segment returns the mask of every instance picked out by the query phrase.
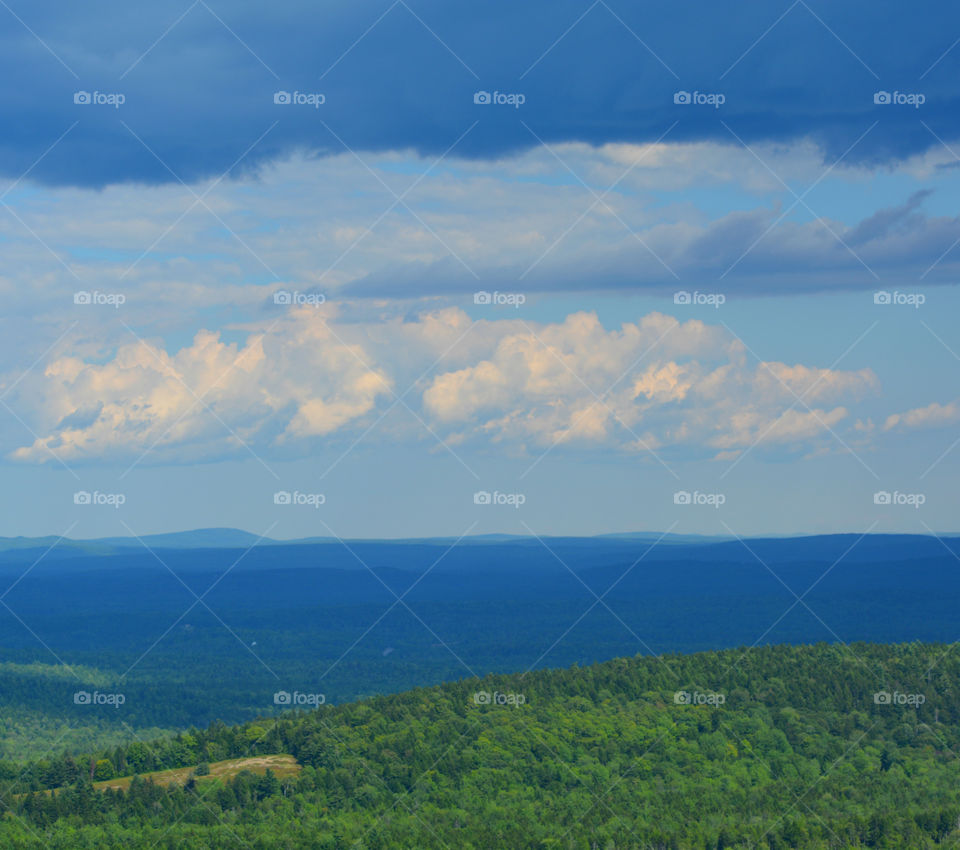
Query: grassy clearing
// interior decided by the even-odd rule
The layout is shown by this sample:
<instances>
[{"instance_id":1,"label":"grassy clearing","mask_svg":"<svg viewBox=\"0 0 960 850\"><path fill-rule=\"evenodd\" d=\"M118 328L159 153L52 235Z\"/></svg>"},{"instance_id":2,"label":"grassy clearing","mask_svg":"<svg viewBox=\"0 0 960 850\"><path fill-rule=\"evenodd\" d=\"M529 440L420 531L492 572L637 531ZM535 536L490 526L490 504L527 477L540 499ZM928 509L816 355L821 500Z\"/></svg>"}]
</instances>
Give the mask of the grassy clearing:
<instances>
[{"instance_id":1,"label":"grassy clearing","mask_svg":"<svg viewBox=\"0 0 960 850\"><path fill-rule=\"evenodd\" d=\"M246 770L262 776L269 768L279 779L300 773L301 767L291 755L277 754L226 760L209 764L210 774L196 777L197 784L214 780L223 781L229 779ZM185 784L196 767L185 767L147 773L140 775L145 779L149 778L158 785ZM100 790L110 788L127 790L132 780L131 776L95 782L94 787Z\"/></svg>"}]
</instances>

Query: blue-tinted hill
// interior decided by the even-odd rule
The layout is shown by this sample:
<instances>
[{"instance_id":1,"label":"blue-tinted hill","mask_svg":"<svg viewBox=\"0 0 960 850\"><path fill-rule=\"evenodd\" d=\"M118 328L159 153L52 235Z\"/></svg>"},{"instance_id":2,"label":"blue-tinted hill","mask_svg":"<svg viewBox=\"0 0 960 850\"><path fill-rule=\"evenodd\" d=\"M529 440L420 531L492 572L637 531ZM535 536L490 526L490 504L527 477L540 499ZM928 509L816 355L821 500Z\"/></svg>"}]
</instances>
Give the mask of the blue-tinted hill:
<instances>
[{"instance_id":1,"label":"blue-tinted hill","mask_svg":"<svg viewBox=\"0 0 960 850\"><path fill-rule=\"evenodd\" d=\"M693 651L777 643L954 641L960 597L960 539L907 535L838 535L740 540L672 540L669 544L634 535L596 538L482 538L393 541L259 541L241 532L213 529L143 540L115 539L13 547L0 553L0 710L35 718L46 708L53 724L90 719L70 699L79 684L68 675L42 677L19 665L79 665L99 671L94 687L123 689L129 700L100 719L134 728L171 727L253 717L273 710L272 695L279 688L322 693L335 702L480 674L590 663L624 655Z\"/></svg>"}]
</instances>

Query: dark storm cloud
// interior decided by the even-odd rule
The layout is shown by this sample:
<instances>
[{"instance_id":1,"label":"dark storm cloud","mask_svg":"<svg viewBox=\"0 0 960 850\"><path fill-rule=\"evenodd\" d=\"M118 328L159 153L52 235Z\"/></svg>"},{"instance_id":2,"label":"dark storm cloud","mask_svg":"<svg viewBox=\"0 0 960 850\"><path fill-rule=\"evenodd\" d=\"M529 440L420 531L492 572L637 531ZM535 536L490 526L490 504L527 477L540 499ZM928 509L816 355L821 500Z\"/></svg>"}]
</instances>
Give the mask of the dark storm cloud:
<instances>
[{"instance_id":1,"label":"dark storm cloud","mask_svg":"<svg viewBox=\"0 0 960 850\"><path fill-rule=\"evenodd\" d=\"M457 3L424 0L260 3L208 1L142 4L12 0L8 9L0 8L0 70L5 81L0 97L0 172L19 177L70 127L68 134L32 169L31 177L52 184L102 185L118 181L160 182L220 175L232 167L243 170L298 149L318 153L407 149L437 157L479 121L456 147L456 154L491 159L546 141L643 142L666 136L671 140L769 141L811 136L823 145L828 159L839 155L876 120L881 124L851 152L850 161L883 162L907 155L956 136L960 119L956 81L960 49L948 50L960 34L960 11L944 4L785 2L635 4L620 0ZM273 103L276 91L324 94L322 106ZM475 91L522 94L523 105L474 104ZM74 104L76 91L124 95L123 105ZM724 95L722 106L673 103L679 91ZM873 103L876 91L923 94L924 104Z\"/></svg>"}]
</instances>

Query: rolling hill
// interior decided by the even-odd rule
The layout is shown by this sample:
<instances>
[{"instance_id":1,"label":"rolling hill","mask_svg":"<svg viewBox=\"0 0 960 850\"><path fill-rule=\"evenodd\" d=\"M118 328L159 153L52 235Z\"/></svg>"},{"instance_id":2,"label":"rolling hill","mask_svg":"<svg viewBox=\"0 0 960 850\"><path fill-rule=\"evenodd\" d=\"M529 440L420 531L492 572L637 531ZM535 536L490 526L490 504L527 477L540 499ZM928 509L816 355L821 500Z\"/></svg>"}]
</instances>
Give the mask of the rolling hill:
<instances>
[{"instance_id":1,"label":"rolling hill","mask_svg":"<svg viewBox=\"0 0 960 850\"><path fill-rule=\"evenodd\" d=\"M603 664L462 681L229 727L223 724L75 758L64 756L24 764L0 764L6 815L0 822L0 845L21 848L183 847L333 848L669 848L685 850L708 848L943 848L960 846L960 661L955 644L843 645L818 644L616 659ZM229 771L219 778L162 784L138 777L101 792L89 784L88 765L118 777L280 753L293 757L302 768L277 774Z\"/></svg>"}]
</instances>

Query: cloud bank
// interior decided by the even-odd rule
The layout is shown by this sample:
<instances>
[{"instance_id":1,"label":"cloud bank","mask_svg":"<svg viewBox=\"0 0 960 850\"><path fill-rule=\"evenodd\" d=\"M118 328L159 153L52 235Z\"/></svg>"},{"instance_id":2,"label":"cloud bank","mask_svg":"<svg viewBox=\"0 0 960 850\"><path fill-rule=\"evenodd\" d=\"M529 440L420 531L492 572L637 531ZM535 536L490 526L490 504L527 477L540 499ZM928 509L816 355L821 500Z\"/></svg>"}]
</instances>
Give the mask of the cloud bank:
<instances>
[{"instance_id":1,"label":"cloud bank","mask_svg":"<svg viewBox=\"0 0 960 850\"><path fill-rule=\"evenodd\" d=\"M720 325L652 313L616 328L605 328L593 312L578 312L548 323L509 318L474 321L456 307L373 323L343 320L332 306L298 308L250 332L243 343L227 343L216 333L201 330L189 345L170 352L143 340L131 340L104 359L65 354L54 358L40 374L26 376L16 390L17 408L24 410L38 437L32 443L9 448L14 460L33 463L150 458L150 462L184 462L252 453L263 457L307 455L319 445L346 444L371 430L373 439L400 441L437 438L452 446L465 444L532 456L555 447L635 453L651 451L695 457L731 457L754 446L791 453L818 450L830 442L832 429L852 427L851 410L860 399L878 394L880 384L871 370L844 371L811 365L753 361L741 343ZM414 413L403 426L378 421L401 401Z\"/></svg>"}]
</instances>

